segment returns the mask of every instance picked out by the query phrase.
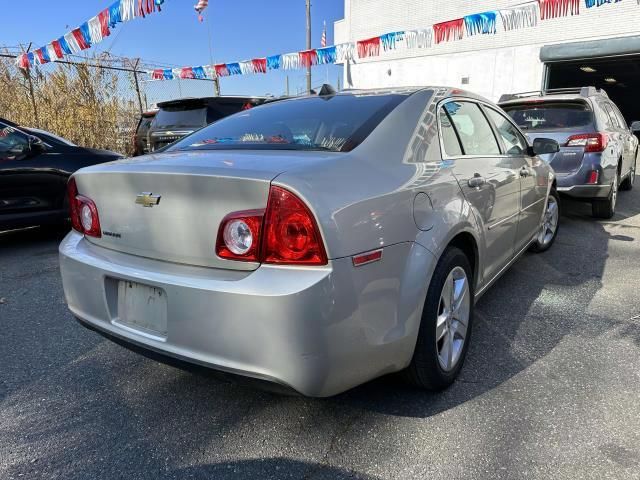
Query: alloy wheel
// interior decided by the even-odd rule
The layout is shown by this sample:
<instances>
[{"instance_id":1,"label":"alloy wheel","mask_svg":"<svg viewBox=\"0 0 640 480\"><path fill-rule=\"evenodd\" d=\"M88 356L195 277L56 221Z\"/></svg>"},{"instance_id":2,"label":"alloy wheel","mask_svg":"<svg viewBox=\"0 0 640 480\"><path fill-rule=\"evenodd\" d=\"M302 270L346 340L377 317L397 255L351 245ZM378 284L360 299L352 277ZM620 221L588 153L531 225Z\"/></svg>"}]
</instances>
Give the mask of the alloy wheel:
<instances>
[{"instance_id":1,"label":"alloy wheel","mask_svg":"<svg viewBox=\"0 0 640 480\"><path fill-rule=\"evenodd\" d=\"M450 371L454 369L461 357L466 340L470 314L470 294L468 278L464 269L458 266L450 272L444 284L441 292L436 325L436 345L440 367L445 371Z\"/></svg>"},{"instance_id":2,"label":"alloy wheel","mask_svg":"<svg viewBox=\"0 0 640 480\"><path fill-rule=\"evenodd\" d=\"M541 247L545 246L553 240L557 229L559 217L559 210L556 198L550 195L548 199L539 234L537 239L538 243Z\"/></svg>"}]
</instances>

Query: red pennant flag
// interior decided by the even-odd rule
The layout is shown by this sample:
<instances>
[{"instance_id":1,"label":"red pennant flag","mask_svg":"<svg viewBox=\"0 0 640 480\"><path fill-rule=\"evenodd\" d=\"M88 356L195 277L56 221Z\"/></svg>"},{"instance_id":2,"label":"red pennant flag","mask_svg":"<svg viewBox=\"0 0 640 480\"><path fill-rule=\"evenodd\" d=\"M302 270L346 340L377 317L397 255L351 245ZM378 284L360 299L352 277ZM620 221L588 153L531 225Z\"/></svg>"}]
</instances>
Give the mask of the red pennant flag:
<instances>
[{"instance_id":1,"label":"red pennant flag","mask_svg":"<svg viewBox=\"0 0 640 480\"><path fill-rule=\"evenodd\" d=\"M110 18L110 14L109 9L105 9L98 14L98 18L100 23L101 29L101 33L103 38L109 36L110 34L109 24Z\"/></svg>"},{"instance_id":2,"label":"red pennant flag","mask_svg":"<svg viewBox=\"0 0 640 480\"><path fill-rule=\"evenodd\" d=\"M315 49L304 51L299 52L300 63L301 67L309 67L317 64L317 53Z\"/></svg>"},{"instance_id":3,"label":"red pennant flag","mask_svg":"<svg viewBox=\"0 0 640 480\"><path fill-rule=\"evenodd\" d=\"M435 40L436 44L452 40L459 40L463 38L464 28L464 18L454 20L440 23L433 25Z\"/></svg>"},{"instance_id":4,"label":"red pennant flag","mask_svg":"<svg viewBox=\"0 0 640 480\"><path fill-rule=\"evenodd\" d=\"M164 70L162 69L154 69L152 73L152 79L157 80L163 80L164 78Z\"/></svg>"},{"instance_id":5,"label":"red pennant flag","mask_svg":"<svg viewBox=\"0 0 640 480\"><path fill-rule=\"evenodd\" d=\"M52 46L58 59L62 59L64 56L60 43L57 39L51 42Z\"/></svg>"},{"instance_id":6,"label":"red pennant flag","mask_svg":"<svg viewBox=\"0 0 640 480\"><path fill-rule=\"evenodd\" d=\"M252 62L255 74L256 73L266 73L267 69L267 63L266 58L259 58L257 59L253 59Z\"/></svg>"},{"instance_id":7,"label":"red pennant flag","mask_svg":"<svg viewBox=\"0 0 640 480\"><path fill-rule=\"evenodd\" d=\"M226 64L218 64L214 66L216 73L217 77L224 77L229 76L229 71Z\"/></svg>"},{"instance_id":8,"label":"red pennant flag","mask_svg":"<svg viewBox=\"0 0 640 480\"><path fill-rule=\"evenodd\" d=\"M19 67L26 70L30 68L30 63L29 58L27 54L22 54L19 56L18 63Z\"/></svg>"},{"instance_id":9,"label":"red pennant flag","mask_svg":"<svg viewBox=\"0 0 640 480\"><path fill-rule=\"evenodd\" d=\"M78 27L72 31L72 33L78 44L81 50L89 49L89 45L87 44L81 31Z\"/></svg>"},{"instance_id":10,"label":"red pennant flag","mask_svg":"<svg viewBox=\"0 0 640 480\"><path fill-rule=\"evenodd\" d=\"M194 74L193 69L192 67L183 67L181 70L180 74L180 78L183 79L191 79L195 78Z\"/></svg>"},{"instance_id":11,"label":"red pennant flag","mask_svg":"<svg viewBox=\"0 0 640 480\"><path fill-rule=\"evenodd\" d=\"M360 41L357 42L357 46L358 56L362 58L374 56L378 56L380 52L380 37L374 37L369 39Z\"/></svg>"},{"instance_id":12,"label":"red pennant flag","mask_svg":"<svg viewBox=\"0 0 640 480\"><path fill-rule=\"evenodd\" d=\"M538 0L542 20L567 16L570 14L573 15L579 15L580 4L580 0Z\"/></svg>"},{"instance_id":13,"label":"red pennant flag","mask_svg":"<svg viewBox=\"0 0 640 480\"><path fill-rule=\"evenodd\" d=\"M37 49L35 52L35 53L39 60L40 64L44 64L49 62L49 60L45 58L45 57L43 54L42 49Z\"/></svg>"}]
</instances>

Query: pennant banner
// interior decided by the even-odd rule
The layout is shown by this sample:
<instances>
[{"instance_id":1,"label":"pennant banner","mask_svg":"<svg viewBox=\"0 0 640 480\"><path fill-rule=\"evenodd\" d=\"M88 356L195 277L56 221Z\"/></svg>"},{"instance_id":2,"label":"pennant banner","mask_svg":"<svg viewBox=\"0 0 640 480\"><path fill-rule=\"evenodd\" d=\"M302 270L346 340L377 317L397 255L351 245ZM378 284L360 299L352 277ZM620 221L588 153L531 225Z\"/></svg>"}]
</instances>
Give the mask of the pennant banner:
<instances>
[{"instance_id":1,"label":"pennant banner","mask_svg":"<svg viewBox=\"0 0 640 480\"><path fill-rule=\"evenodd\" d=\"M319 65L346 63L379 56L383 52L392 52L402 45L408 49L427 49L443 43L479 35L493 35L498 33L498 19L501 19L502 31L506 32L538 26L539 21L580 14L580 0L532 0L527 3L508 8L469 15L459 19L439 23L425 29L392 32L363 40L297 52L275 55L238 62L177 69L152 70L147 72L152 80L167 80L177 78L211 79L217 77L265 73L275 70L293 70ZM114 18L124 17L125 4L144 0L120 0L120 11L82 26L59 39L59 44L52 42L50 50L39 49L27 59L20 59L20 64L36 61L47 62L60 57L60 52L81 50L96 37L108 35L108 28ZM623 0L585 0L586 9L611 3L618 3Z\"/></svg>"},{"instance_id":2,"label":"pennant banner","mask_svg":"<svg viewBox=\"0 0 640 480\"><path fill-rule=\"evenodd\" d=\"M119 23L131 20L137 17L144 17L157 11L161 11L161 6L165 0L116 0L113 4L102 11L70 32L46 45L35 50L34 54L26 53L19 55L16 61L17 66L24 69L28 69L35 64L43 64L62 59L66 55L75 54L87 49L103 40L111 34L111 30Z\"/></svg>"}]
</instances>

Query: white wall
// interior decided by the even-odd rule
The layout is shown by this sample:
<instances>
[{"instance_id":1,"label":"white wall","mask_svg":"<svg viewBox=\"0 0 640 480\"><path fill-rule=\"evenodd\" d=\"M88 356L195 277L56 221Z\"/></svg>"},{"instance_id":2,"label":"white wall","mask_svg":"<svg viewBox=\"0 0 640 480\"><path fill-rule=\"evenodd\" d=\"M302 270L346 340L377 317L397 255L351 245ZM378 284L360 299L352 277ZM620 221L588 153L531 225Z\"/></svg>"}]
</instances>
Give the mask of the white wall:
<instances>
[{"instance_id":1,"label":"white wall","mask_svg":"<svg viewBox=\"0 0 640 480\"><path fill-rule=\"evenodd\" d=\"M634 0L624 0L619 3L586 9L582 0L580 15L542 21L536 27L509 32L504 32L499 18L497 35L479 35L437 45L425 50L400 48L394 51L381 53L380 57L359 60L345 68L345 86L364 88L387 86L430 85L438 84L466 88L496 101L502 93L537 90L542 86L543 67L539 59L540 48L544 45L638 34L640 22L640 6ZM508 7L522 2L515 0L447 0L345 0L345 19L335 23L336 43L360 40L391 31L426 28L435 23L461 17L468 14ZM464 76L469 76L469 85L462 85L461 81Z\"/></svg>"}]
</instances>

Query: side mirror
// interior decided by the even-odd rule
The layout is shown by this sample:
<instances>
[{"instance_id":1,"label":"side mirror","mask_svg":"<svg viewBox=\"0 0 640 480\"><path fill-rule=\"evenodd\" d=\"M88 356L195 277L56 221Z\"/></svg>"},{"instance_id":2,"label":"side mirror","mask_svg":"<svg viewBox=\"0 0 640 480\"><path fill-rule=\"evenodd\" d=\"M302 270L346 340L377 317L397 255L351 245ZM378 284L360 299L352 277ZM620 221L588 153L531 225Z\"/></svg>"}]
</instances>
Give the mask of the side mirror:
<instances>
[{"instance_id":1,"label":"side mirror","mask_svg":"<svg viewBox=\"0 0 640 480\"><path fill-rule=\"evenodd\" d=\"M640 121L633 121L631 124L630 128L633 133L637 133L640 132Z\"/></svg>"},{"instance_id":2,"label":"side mirror","mask_svg":"<svg viewBox=\"0 0 640 480\"><path fill-rule=\"evenodd\" d=\"M548 154L552 154L556 153L560 151L560 147L557 141L552 139L544 138L536 138L533 142L533 147L530 147L530 152L531 156Z\"/></svg>"}]
</instances>

